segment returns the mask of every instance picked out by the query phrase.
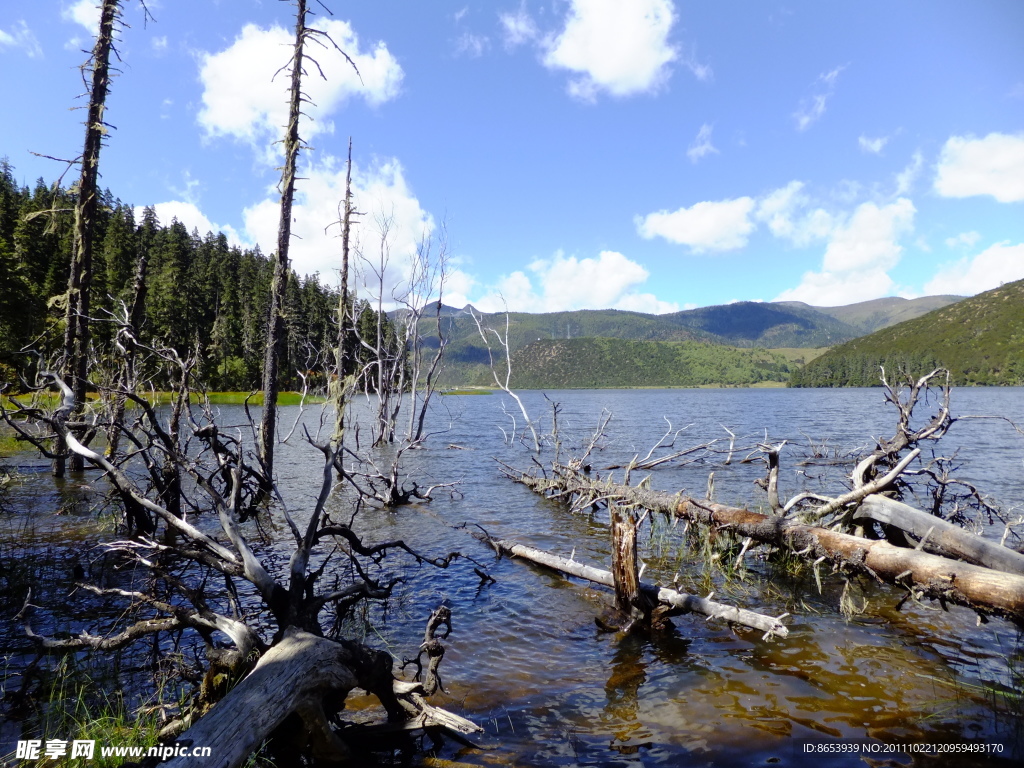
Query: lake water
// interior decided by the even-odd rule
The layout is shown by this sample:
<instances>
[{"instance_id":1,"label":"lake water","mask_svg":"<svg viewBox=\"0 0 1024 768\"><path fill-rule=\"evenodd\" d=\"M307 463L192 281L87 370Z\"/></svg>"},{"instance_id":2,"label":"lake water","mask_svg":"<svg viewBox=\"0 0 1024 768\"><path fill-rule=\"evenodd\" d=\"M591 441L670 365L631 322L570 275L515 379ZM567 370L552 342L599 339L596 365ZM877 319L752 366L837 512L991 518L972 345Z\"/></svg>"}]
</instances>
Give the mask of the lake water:
<instances>
[{"instance_id":1,"label":"lake water","mask_svg":"<svg viewBox=\"0 0 1024 768\"><path fill-rule=\"evenodd\" d=\"M385 608L370 611L360 629L370 644L388 648L398 659L415 653L428 612L444 601L454 613L442 674L447 692L434 700L479 722L487 732L487 752L446 750L442 757L473 765L571 766L722 765L863 765L861 755L807 756L804 742L823 739L852 748L893 742L1002 744L1002 754L991 758L961 757L958 765L997 765L1024 758L1020 698L1024 660L1019 629L998 619L978 628L970 611L909 603L897 612L901 592L853 578L846 594L862 612L846 619L838 609L846 579L823 572L820 594L811 571L792 575L754 549L737 573L707 565L700 553L705 537L655 518L640 535L646 580L668 583L677 575L681 589L773 615L789 612L789 638L769 640L694 616L677 617L669 634L624 637L598 632L593 619L611 602L606 591L495 555L457 526L465 524L601 567L609 561L607 513L577 514L502 477L501 463L528 470L532 454L523 443L505 438L525 423L510 399L495 395L438 397L425 449L405 454L406 479L420 484L460 481L454 494L438 489L435 501L390 511L365 510L356 521L366 541L401 538L424 554L440 557L456 549L486 568L496 583L482 586L468 558L441 570L393 556L384 565L407 576ZM807 487L837 494L851 465L841 459L871 450L877 436L891 436L895 421L879 390L711 389L547 392L558 404L563 456L588 439L604 411L613 414L591 463L598 470L645 454L672 424L674 447L658 449L656 456L715 440L713 451L728 448L727 428L737 435L734 462L722 467L722 453L650 473L653 487L702 495L713 469L716 501L753 507L767 503L754 481L764 474L763 462L740 463L756 443L789 441L783 450L779 492L786 498ZM97 525L82 501L82 484L96 484L96 473L55 486L34 458L16 459L29 476L14 491L2 536L5 558L43 548L75 547L79 529ZM962 459L961 474L987 491L1013 519L1024 510L1024 438L1000 420L958 422L936 452ZM321 455L296 437L277 452L281 491L293 512L311 508L319 487ZM954 414L999 414L1024 425L1024 389L962 389L953 393ZM551 406L540 392L520 394L542 433L551 433ZM931 757L873 753L877 764L948 765ZM27 650L9 626L1 639L15 669ZM350 516L350 499L341 494L330 502L340 520ZM287 546L269 544L263 555L284 567ZM243 423L240 409L223 408L221 423ZM314 431L321 417L317 407L300 417ZM24 537L26 506L32 508L31 542ZM811 449L833 461L806 465ZM288 429L298 410L285 408L282 420ZM53 515L59 504L80 514ZM541 462L553 453L549 436ZM1002 524L987 531L998 539Z\"/></svg>"}]
</instances>

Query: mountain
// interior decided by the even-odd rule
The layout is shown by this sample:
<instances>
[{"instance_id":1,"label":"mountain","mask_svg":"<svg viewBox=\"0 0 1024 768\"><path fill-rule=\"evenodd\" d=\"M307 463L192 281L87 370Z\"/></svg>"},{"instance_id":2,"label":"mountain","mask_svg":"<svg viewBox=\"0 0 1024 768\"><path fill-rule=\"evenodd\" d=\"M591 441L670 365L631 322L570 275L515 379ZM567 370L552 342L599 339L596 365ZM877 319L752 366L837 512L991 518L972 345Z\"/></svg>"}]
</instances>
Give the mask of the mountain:
<instances>
[{"instance_id":1,"label":"mountain","mask_svg":"<svg viewBox=\"0 0 1024 768\"><path fill-rule=\"evenodd\" d=\"M879 384L879 366L885 366L887 373L903 369L916 377L938 366L949 368L955 384L1006 385L1024 385L1024 279L937 309L917 318L897 324L838 346L793 373L792 386L870 386Z\"/></svg>"},{"instance_id":2,"label":"mountain","mask_svg":"<svg viewBox=\"0 0 1024 768\"><path fill-rule=\"evenodd\" d=\"M858 329L808 305L753 302L737 302L732 304L705 307L661 316L664 320L698 333L708 339L735 346L774 348L787 347L820 347L829 346L861 335Z\"/></svg>"},{"instance_id":3,"label":"mountain","mask_svg":"<svg viewBox=\"0 0 1024 768\"><path fill-rule=\"evenodd\" d=\"M789 378L791 368L783 356L761 349L744 349L694 341L663 342L607 338L541 339L518 351L513 357L511 384L515 388L551 388L656 387L718 385L747 386L767 381L784 382Z\"/></svg>"},{"instance_id":4,"label":"mountain","mask_svg":"<svg viewBox=\"0 0 1024 768\"><path fill-rule=\"evenodd\" d=\"M958 297L926 297L918 300L886 299L841 307L814 307L798 302L739 302L660 315L618 310L583 310L549 313L477 313L483 327L493 329L504 335L507 327L509 348L513 355L531 345L544 341L603 338L651 342L699 342L730 347L772 349L829 347L858 337L881 324L896 322L893 318L912 316L955 301ZM445 385L484 383L490 380L488 351L470 314L471 306L460 309L441 305L442 330L450 341L440 382ZM431 305L425 313L420 332L427 333L437 312L437 305ZM496 360L503 359L504 351L494 334L487 333ZM426 345L436 347L438 340L425 338ZM656 354L670 356L677 353L667 349Z\"/></svg>"},{"instance_id":5,"label":"mountain","mask_svg":"<svg viewBox=\"0 0 1024 768\"><path fill-rule=\"evenodd\" d=\"M939 308L963 300L963 296L945 295L922 297L910 300L899 297L889 297L842 306L832 307L811 306L802 302L777 302L775 306L782 306L815 311L829 316L857 330L862 335L918 317Z\"/></svg>"}]
</instances>

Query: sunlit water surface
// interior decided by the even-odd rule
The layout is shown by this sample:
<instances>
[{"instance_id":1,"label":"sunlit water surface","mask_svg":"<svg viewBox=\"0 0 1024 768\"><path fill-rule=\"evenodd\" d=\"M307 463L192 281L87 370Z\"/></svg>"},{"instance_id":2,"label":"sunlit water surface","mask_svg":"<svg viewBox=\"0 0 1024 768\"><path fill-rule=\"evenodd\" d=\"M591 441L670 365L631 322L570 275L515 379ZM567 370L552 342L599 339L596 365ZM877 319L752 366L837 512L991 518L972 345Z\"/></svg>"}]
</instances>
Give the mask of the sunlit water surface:
<instances>
[{"instance_id":1,"label":"sunlit water surface","mask_svg":"<svg viewBox=\"0 0 1024 768\"><path fill-rule=\"evenodd\" d=\"M519 439L525 420L510 399L496 395L439 397L429 422L434 432L421 450L407 453L403 464L408 484L458 483L454 490L437 489L434 501L389 511L366 509L355 522L367 542L399 538L435 558L457 550L466 556L442 571L395 555L385 569L406 576L384 608L371 610L355 631L400 659L415 653L428 612L443 602L452 609L454 628L441 671L446 689L435 701L475 720L487 731L485 751L446 749L441 757L473 765L571 766L712 765L1009 765L1024 757L1019 698L1024 667L1018 628L997 619L977 628L973 612L910 602L897 612L901 592L854 578L846 595L863 612L846 619L838 608L846 580L823 569L821 593L810 570L794 576L753 549L739 570L706 565L700 534L655 518L641 535L646 580L679 581L680 588L776 616L789 611L789 638L769 640L694 616L677 617L674 631L649 637L599 633L593 619L609 604L608 593L519 562L500 559L458 526L467 525L602 567L610 560L605 512L577 514L502 477L501 466L531 467L531 451ZM766 499L753 481L764 474L763 462L740 462L758 442L786 443L779 491L786 497L806 488L839 494L850 456L872 449L876 437L892 435L894 419L879 390L705 389L547 392L562 407L558 416L563 456L586 442L605 412L612 416L591 462L596 470L643 455L668 431L684 430L654 456L715 440L712 450L727 450L729 429L737 435L734 462L722 467L723 453L650 473L653 487L702 495L713 469L716 501L758 508ZM99 484L93 472L55 486L38 459L25 455L15 459L25 476L12 496L2 535L4 563L51 555L47 572L5 570L4 651L13 670L30 657L11 619L23 598L16 593L34 579L48 582L50 597L67 599L67 567L80 540L107 534L84 499L83 486ZM1024 502L1024 438L998 419L958 422L936 451L962 459L961 475L990 493L1012 520L1020 516ZM996 758L889 755L806 755L805 739L851 744L855 738L872 744L973 742L1004 745ZM322 474L322 455L299 439L301 425L277 455L281 492L297 518L313 506ZM954 414L1000 415L1024 424L1024 389L967 389L954 392ZM522 399L547 440L544 459L551 456L551 404L538 392L525 392ZM285 432L297 417L314 435L323 415L315 408L283 408ZM290 545L277 523L278 542L263 549L266 559L284 569ZM351 500L341 493L330 502L333 515L348 520ZM241 409L223 408L221 423L243 424ZM55 616L53 626L75 631L83 622ZM483 586L473 569L480 564L497 581ZM813 452L828 459L824 464L800 464ZM998 539L1001 522L986 531Z\"/></svg>"}]
</instances>

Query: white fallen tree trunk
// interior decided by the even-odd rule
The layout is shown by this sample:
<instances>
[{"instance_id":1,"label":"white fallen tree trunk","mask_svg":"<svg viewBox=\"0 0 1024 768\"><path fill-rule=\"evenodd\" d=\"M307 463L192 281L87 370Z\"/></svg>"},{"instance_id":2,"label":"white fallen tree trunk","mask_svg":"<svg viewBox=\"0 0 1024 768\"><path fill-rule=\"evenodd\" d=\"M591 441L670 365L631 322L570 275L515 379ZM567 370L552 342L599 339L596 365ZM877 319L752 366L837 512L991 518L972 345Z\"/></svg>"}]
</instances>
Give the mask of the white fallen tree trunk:
<instances>
[{"instance_id":1,"label":"white fallen tree trunk","mask_svg":"<svg viewBox=\"0 0 1024 768\"><path fill-rule=\"evenodd\" d=\"M869 520L897 527L920 541L919 548L932 553L961 560L1000 571L1024 576L1024 555L1000 544L983 538L947 521L898 501L877 495L869 495L863 501L852 517L856 521Z\"/></svg>"},{"instance_id":2,"label":"white fallen tree trunk","mask_svg":"<svg viewBox=\"0 0 1024 768\"><path fill-rule=\"evenodd\" d=\"M577 498L577 504L613 501L636 506L733 533L756 542L788 549L811 561L826 559L842 570L867 574L878 580L905 588L916 598L928 598L969 607L983 614L999 615L1024 625L1024 575L1000 571L928 553L801 523L783 516L767 515L691 497L604 481L571 467L559 465L552 478L537 477L524 473L508 474L511 478L544 495L566 499Z\"/></svg>"},{"instance_id":3,"label":"white fallen tree trunk","mask_svg":"<svg viewBox=\"0 0 1024 768\"><path fill-rule=\"evenodd\" d=\"M639 590L654 600L683 612L693 612L762 631L768 635L788 637L788 630L780 619L718 602L646 583L640 581ZM528 560L546 567L614 589L614 578L611 572L593 567L509 540L499 540L487 538L487 542L499 552Z\"/></svg>"}]
</instances>

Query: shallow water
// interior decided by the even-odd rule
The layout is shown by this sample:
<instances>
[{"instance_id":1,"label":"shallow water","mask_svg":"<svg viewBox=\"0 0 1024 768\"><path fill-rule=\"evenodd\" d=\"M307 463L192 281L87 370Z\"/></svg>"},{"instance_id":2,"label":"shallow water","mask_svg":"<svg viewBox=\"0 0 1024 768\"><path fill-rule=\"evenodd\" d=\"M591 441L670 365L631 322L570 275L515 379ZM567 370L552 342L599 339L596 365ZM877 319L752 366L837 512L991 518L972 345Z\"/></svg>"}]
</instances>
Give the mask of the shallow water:
<instances>
[{"instance_id":1,"label":"shallow water","mask_svg":"<svg viewBox=\"0 0 1024 768\"><path fill-rule=\"evenodd\" d=\"M388 648L398 658L415 652L427 614L443 600L454 613L442 674L447 692L438 702L475 720L487 730L487 752L449 750L442 756L475 765L820 765L949 763L927 755L814 755L802 753L804 740L883 743L983 742L1003 744L1002 758L1024 758L1021 726L1002 691L1020 692L1024 666L1018 629L997 619L977 629L970 611L909 604L897 613L900 592L853 579L849 592L862 613L848 620L838 610L845 580L823 573L821 594L809 572L793 577L753 552L732 578L704 564L699 536L657 520L640 537L646 580L679 581L681 588L773 615L789 612L790 637L770 641L692 616L675 618L675 631L654 637L619 637L598 632L593 619L609 603L606 592L494 554L455 525L468 524L601 567L609 561L606 513L576 514L501 477L499 462L526 469L531 452L503 438L524 423L514 405L498 395L439 397L425 449L405 454L407 475L422 486L459 479L457 494L436 491L436 501L390 512L366 510L356 522L366 541L401 538L435 558L456 550L484 565L497 582L482 587L469 559L458 559L445 571L393 557L387 568L407 570L386 608L370 612L366 641ZM687 428L655 456L718 438L714 450L729 446L725 426L738 435L735 461L723 468L721 455L651 473L654 487L703 493L709 471L715 470L716 500L751 506L766 503L753 481L764 473L763 464L738 462L757 442L785 440L779 491L786 497L808 487L839 493L848 464L798 466L812 443L833 459L873 447L873 437L891 434L894 421L879 390L742 390L549 391L560 405L559 424L565 453L586 440L604 409L614 414L592 463L596 470L644 454L668 429ZM962 421L941 444L945 456L960 448L964 473L1018 517L1024 498L1024 439L1001 421ZM76 500L95 474L70 482L58 494L44 472L23 481L13 500L23 510L6 518L3 547L27 553L60 543L94 521ZM277 452L281 490L295 515L311 508L320 484L320 454L295 438ZM956 390L953 413L1000 414L1024 424L1024 389ZM550 405L537 392L522 395L543 433L551 430ZM32 510L31 542L16 533L27 504ZM270 546L265 554L283 565L288 543ZM347 520L349 501L341 495L331 502L333 511ZM23 645L5 632L5 653L23 653ZM223 408L223 422L242 421L238 409ZM80 515L53 515L61 500ZM314 429L320 413L310 408L302 418ZM28 471L40 463L28 457L18 460ZM958 764L999 765L960 757ZM286 409L282 421L290 425L297 409Z\"/></svg>"}]
</instances>

